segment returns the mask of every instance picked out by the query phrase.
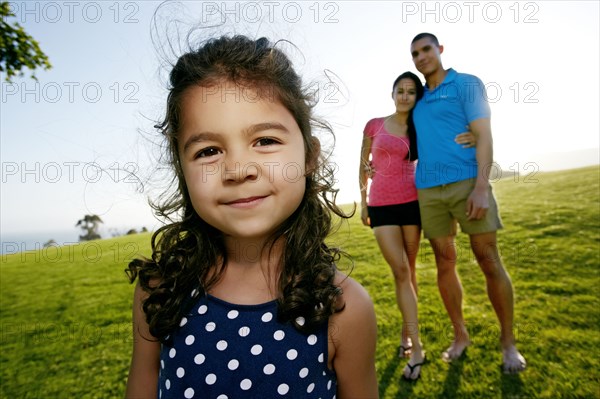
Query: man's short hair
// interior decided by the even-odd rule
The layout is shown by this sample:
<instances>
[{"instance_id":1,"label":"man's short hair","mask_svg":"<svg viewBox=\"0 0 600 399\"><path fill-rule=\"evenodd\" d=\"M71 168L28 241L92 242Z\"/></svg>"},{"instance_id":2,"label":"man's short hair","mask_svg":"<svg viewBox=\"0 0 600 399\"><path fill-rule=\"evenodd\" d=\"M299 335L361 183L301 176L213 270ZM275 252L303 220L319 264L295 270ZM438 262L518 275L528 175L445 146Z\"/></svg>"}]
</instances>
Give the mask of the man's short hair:
<instances>
[{"instance_id":1,"label":"man's short hair","mask_svg":"<svg viewBox=\"0 0 600 399\"><path fill-rule=\"evenodd\" d=\"M439 42L436 36L435 35L430 33L424 32L425 33L421 33L415 36L412 41L411 44L415 42L424 38L429 38L438 48L439 46Z\"/></svg>"}]
</instances>

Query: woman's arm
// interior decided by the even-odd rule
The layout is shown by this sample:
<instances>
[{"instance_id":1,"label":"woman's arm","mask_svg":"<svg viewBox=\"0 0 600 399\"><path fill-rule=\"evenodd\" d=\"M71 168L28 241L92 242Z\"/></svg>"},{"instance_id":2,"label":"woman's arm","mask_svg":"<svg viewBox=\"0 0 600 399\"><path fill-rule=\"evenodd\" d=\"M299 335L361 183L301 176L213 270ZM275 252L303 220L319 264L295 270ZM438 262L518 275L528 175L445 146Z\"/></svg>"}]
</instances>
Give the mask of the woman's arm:
<instances>
[{"instance_id":1,"label":"woman's arm","mask_svg":"<svg viewBox=\"0 0 600 399\"><path fill-rule=\"evenodd\" d=\"M375 364L375 357L377 334L377 327L375 313L372 301L367 292L361 285L351 278L339 274L340 283L343 293L342 299L345 304L345 308L330 319L330 338L335 348L332 364L337 376L337 399L351 399L356 398L367 399L378 398L378 385Z\"/></svg>"},{"instance_id":2,"label":"woman's arm","mask_svg":"<svg viewBox=\"0 0 600 399\"><path fill-rule=\"evenodd\" d=\"M149 327L145 319L145 315L142 308L143 301L148 295L141 287L138 282L134 292L133 307L133 352L127 384L126 395L126 399L136 399L157 398L157 389L159 369L160 349L160 343L156 341L149 331Z\"/></svg>"},{"instance_id":3,"label":"woman's arm","mask_svg":"<svg viewBox=\"0 0 600 399\"><path fill-rule=\"evenodd\" d=\"M367 196L368 180L370 176L369 170L370 170L369 156L371 152L372 139L365 135L362 142L360 158L359 169L359 185L361 197L361 218L364 225L369 225L368 219L367 204Z\"/></svg>"}]
</instances>

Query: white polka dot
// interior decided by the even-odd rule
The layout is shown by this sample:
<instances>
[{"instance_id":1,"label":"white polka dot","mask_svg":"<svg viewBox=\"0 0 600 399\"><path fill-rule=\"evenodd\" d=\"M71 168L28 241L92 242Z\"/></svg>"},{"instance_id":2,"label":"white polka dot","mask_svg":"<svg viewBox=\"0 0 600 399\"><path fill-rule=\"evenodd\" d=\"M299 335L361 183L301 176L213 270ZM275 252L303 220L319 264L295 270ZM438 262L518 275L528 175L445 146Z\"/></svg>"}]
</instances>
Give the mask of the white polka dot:
<instances>
[{"instance_id":1,"label":"white polka dot","mask_svg":"<svg viewBox=\"0 0 600 399\"><path fill-rule=\"evenodd\" d=\"M332 385L332 381L330 380L329 380L327 385L327 389L330 390Z\"/></svg>"},{"instance_id":2,"label":"white polka dot","mask_svg":"<svg viewBox=\"0 0 600 399\"><path fill-rule=\"evenodd\" d=\"M161 369L164 369L165 365L164 360L162 360L160 361L161 367Z\"/></svg>"},{"instance_id":3,"label":"white polka dot","mask_svg":"<svg viewBox=\"0 0 600 399\"><path fill-rule=\"evenodd\" d=\"M279 330L275 332L273 336L275 340L280 341L284 339L285 335L285 333L281 330Z\"/></svg>"},{"instance_id":4,"label":"white polka dot","mask_svg":"<svg viewBox=\"0 0 600 399\"><path fill-rule=\"evenodd\" d=\"M263 369L264 374L269 375L273 374L274 373L276 368L275 367L273 364L267 364Z\"/></svg>"},{"instance_id":5,"label":"white polka dot","mask_svg":"<svg viewBox=\"0 0 600 399\"><path fill-rule=\"evenodd\" d=\"M289 360L293 360L297 358L298 354L298 352L294 349L290 349L287 353L287 357Z\"/></svg>"},{"instance_id":6,"label":"white polka dot","mask_svg":"<svg viewBox=\"0 0 600 399\"><path fill-rule=\"evenodd\" d=\"M163 398L162 397L162 389L160 389L159 392L159 399Z\"/></svg>"},{"instance_id":7,"label":"white polka dot","mask_svg":"<svg viewBox=\"0 0 600 399\"><path fill-rule=\"evenodd\" d=\"M215 374L211 373L212 374L208 374L205 379L206 384L211 385L212 385L216 382L217 378L217 377Z\"/></svg>"},{"instance_id":8,"label":"white polka dot","mask_svg":"<svg viewBox=\"0 0 600 399\"><path fill-rule=\"evenodd\" d=\"M169 356L170 358L174 358L176 354L176 350L177 349L173 348L169 351Z\"/></svg>"},{"instance_id":9,"label":"white polka dot","mask_svg":"<svg viewBox=\"0 0 600 399\"><path fill-rule=\"evenodd\" d=\"M215 330L216 328L216 324L213 322L208 322L205 327L206 331L211 332Z\"/></svg>"},{"instance_id":10,"label":"white polka dot","mask_svg":"<svg viewBox=\"0 0 600 399\"><path fill-rule=\"evenodd\" d=\"M286 384L280 384L277 389L277 391L280 395L284 395L288 393L289 389L289 386Z\"/></svg>"},{"instance_id":11,"label":"white polka dot","mask_svg":"<svg viewBox=\"0 0 600 399\"><path fill-rule=\"evenodd\" d=\"M268 322L272 320L273 318L273 314L270 312L268 312L262 315L261 319L263 322Z\"/></svg>"},{"instance_id":12,"label":"white polka dot","mask_svg":"<svg viewBox=\"0 0 600 399\"><path fill-rule=\"evenodd\" d=\"M296 318L296 322L298 325L303 326L305 323L305 318L300 316L301 317Z\"/></svg>"},{"instance_id":13,"label":"white polka dot","mask_svg":"<svg viewBox=\"0 0 600 399\"><path fill-rule=\"evenodd\" d=\"M181 367L179 367L176 371L176 373L177 377L182 378L185 374L185 370Z\"/></svg>"},{"instance_id":14,"label":"white polka dot","mask_svg":"<svg viewBox=\"0 0 600 399\"><path fill-rule=\"evenodd\" d=\"M222 394L218 396L217 399L228 399L228 396L224 394Z\"/></svg>"},{"instance_id":15,"label":"white polka dot","mask_svg":"<svg viewBox=\"0 0 600 399\"><path fill-rule=\"evenodd\" d=\"M255 355L260 355L258 354L262 353L262 346L257 344L257 345L252 346L251 351L252 354Z\"/></svg>"},{"instance_id":16,"label":"white polka dot","mask_svg":"<svg viewBox=\"0 0 600 399\"><path fill-rule=\"evenodd\" d=\"M184 392L184 397L188 399L193 398L195 393L193 388L187 388Z\"/></svg>"},{"instance_id":17,"label":"white polka dot","mask_svg":"<svg viewBox=\"0 0 600 399\"><path fill-rule=\"evenodd\" d=\"M207 312L208 308L206 305L203 305L199 307L198 312L200 314L205 314Z\"/></svg>"},{"instance_id":18,"label":"white polka dot","mask_svg":"<svg viewBox=\"0 0 600 399\"><path fill-rule=\"evenodd\" d=\"M216 344L216 348L221 351L222 351L226 349L228 345L227 341L223 340L221 340Z\"/></svg>"},{"instance_id":19,"label":"white polka dot","mask_svg":"<svg viewBox=\"0 0 600 399\"><path fill-rule=\"evenodd\" d=\"M305 367L300 370L299 375L301 378L305 378L308 374L309 372L308 368Z\"/></svg>"},{"instance_id":20,"label":"white polka dot","mask_svg":"<svg viewBox=\"0 0 600 399\"><path fill-rule=\"evenodd\" d=\"M248 390L250 389L252 385L252 381L249 379L243 379L240 384L240 388L243 390Z\"/></svg>"},{"instance_id":21,"label":"white polka dot","mask_svg":"<svg viewBox=\"0 0 600 399\"><path fill-rule=\"evenodd\" d=\"M314 389L315 388L315 384L313 383L312 383L308 386L307 391L307 393L311 393Z\"/></svg>"},{"instance_id":22,"label":"white polka dot","mask_svg":"<svg viewBox=\"0 0 600 399\"><path fill-rule=\"evenodd\" d=\"M165 386L167 390L169 390L171 386L171 383L169 379L168 378L165 382Z\"/></svg>"},{"instance_id":23,"label":"white polka dot","mask_svg":"<svg viewBox=\"0 0 600 399\"><path fill-rule=\"evenodd\" d=\"M309 345L315 345L317 341L317 336L313 334L311 334L307 339L307 341Z\"/></svg>"},{"instance_id":24,"label":"white polka dot","mask_svg":"<svg viewBox=\"0 0 600 399\"><path fill-rule=\"evenodd\" d=\"M185 340L186 345L192 345L194 343L195 339L196 338L192 335L188 335Z\"/></svg>"},{"instance_id":25,"label":"white polka dot","mask_svg":"<svg viewBox=\"0 0 600 399\"><path fill-rule=\"evenodd\" d=\"M180 322L179 326L181 327L185 325L187 322L188 321L186 317L183 317Z\"/></svg>"},{"instance_id":26,"label":"white polka dot","mask_svg":"<svg viewBox=\"0 0 600 399\"><path fill-rule=\"evenodd\" d=\"M242 327L241 327L238 332L241 337L245 337L249 335L250 333L250 328L246 326Z\"/></svg>"},{"instance_id":27,"label":"white polka dot","mask_svg":"<svg viewBox=\"0 0 600 399\"><path fill-rule=\"evenodd\" d=\"M228 362L228 368L233 371L234 370L236 370L239 366L239 361L237 359L233 359Z\"/></svg>"},{"instance_id":28,"label":"white polka dot","mask_svg":"<svg viewBox=\"0 0 600 399\"><path fill-rule=\"evenodd\" d=\"M197 289L193 289L190 295L192 297L194 297L196 295L197 291Z\"/></svg>"},{"instance_id":29,"label":"white polka dot","mask_svg":"<svg viewBox=\"0 0 600 399\"><path fill-rule=\"evenodd\" d=\"M324 355L325 354L321 353L318 358L318 361L321 363L323 363L324 359Z\"/></svg>"},{"instance_id":30,"label":"white polka dot","mask_svg":"<svg viewBox=\"0 0 600 399\"><path fill-rule=\"evenodd\" d=\"M194 362L199 365L205 362L205 356L203 354L199 353L194 358Z\"/></svg>"},{"instance_id":31,"label":"white polka dot","mask_svg":"<svg viewBox=\"0 0 600 399\"><path fill-rule=\"evenodd\" d=\"M234 319L238 317L239 313L237 310L232 310L228 312L227 317L230 319Z\"/></svg>"}]
</instances>

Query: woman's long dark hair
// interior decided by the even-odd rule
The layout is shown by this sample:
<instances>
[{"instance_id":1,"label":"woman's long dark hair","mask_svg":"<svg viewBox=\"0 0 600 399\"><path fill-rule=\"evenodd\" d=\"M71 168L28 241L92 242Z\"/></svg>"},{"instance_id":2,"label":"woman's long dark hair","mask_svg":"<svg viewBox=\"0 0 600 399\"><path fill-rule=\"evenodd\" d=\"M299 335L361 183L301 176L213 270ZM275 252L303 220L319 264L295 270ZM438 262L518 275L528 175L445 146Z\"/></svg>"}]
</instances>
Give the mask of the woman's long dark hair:
<instances>
[{"instance_id":1,"label":"woman's long dark hair","mask_svg":"<svg viewBox=\"0 0 600 399\"><path fill-rule=\"evenodd\" d=\"M256 90L263 96L272 96L287 108L294 117L303 135L307 164L317 165L307 169L305 194L298 208L276 231L269 240L270 249L277 242L283 242L283 252L278 284L278 319L283 322L291 322L300 331L311 332L326 322L331 315L342 307L338 300L342 291L334 282L337 261L343 253L339 249L327 247L324 240L333 230L332 213L343 218L349 217L335 203L336 191L333 187L333 166L326 162L312 133L314 128L334 134L329 125L313 118L312 111L315 103L294 70L288 57L265 38L254 40L239 36L211 39L198 49L180 57L170 74L170 87L165 118L157 127L164 136L168 150L168 161L174 172L172 183L177 189L163 194L158 201L151 204L156 214L169 220L180 219L162 227L152 235L152 259L134 259L126 271L132 283L138 277L141 288L149 294L142 306L152 335L162 342L177 327L182 317L193 304L194 300L203 295L218 282L227 264L227 255L222 234L199 217L193 208L185 182L178 151L178 134L180 126L180 109L183 96L190 87L200 86L209 87L227 82ZM302 326L295 321L300 315L306 320Z\"/></svg>"},{"instance_id":2,"label":"woman's long dark hair","mask_svg":"<svg viewBox=\"0 0 600 399\"><path fill-rule=\"evenodd\" d=\"M409 152L406 158L410 161L414 161L418 159L417 138L417 134L416 129L413 118L413 114L414 108L410 110L407 122L407 132L409 140ZM395 90L398 83L403 79L409 79L413 81L415 85L416 89L416 99L415 106L418 101L423 97L424 91L423 85L417 75L409 71L407 71L398 76L395 80L393 84L393 91Z\"/></svg>"}]
</instances>

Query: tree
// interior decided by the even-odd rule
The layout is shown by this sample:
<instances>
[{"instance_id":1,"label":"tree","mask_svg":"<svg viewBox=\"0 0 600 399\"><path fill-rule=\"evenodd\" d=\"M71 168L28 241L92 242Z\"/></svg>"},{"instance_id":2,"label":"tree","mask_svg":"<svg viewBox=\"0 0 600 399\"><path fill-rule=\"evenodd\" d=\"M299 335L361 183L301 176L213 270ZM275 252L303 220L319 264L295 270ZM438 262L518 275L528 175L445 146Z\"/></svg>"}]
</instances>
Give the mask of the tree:
<instances>
[{"instance_id":1,"label":"tree","mask_svg":"<svg viewBox=\"0 0 600 399\"><path fill-rule=\"evenodd\" d=\"M38 67L48 70L52 67L46 54L41 50L38 42L32 37L26 33L24 29L16 20L11 25L8 21L9 17L17 17L11 10L8 2L2 1L0 4L0 72L6 72L6 82L11 82L13 76L23 76L23 68L28 68L32 71ZM33 71L31 77L37 80Z\"/></svg>"},{"instance_id":2,"label":"tree","mask_svg":"<svg viewBox=\"0 0 600 399\"><path fill-rule=\"evenodd\" d=\"M99 216L95 215L85 215L83 219L81 219L77 222L76 227L81 225L81 229L87 234L83 235L80 235L79 238L80 241L88 241L98 239L102 238L101 237L97 230L99 226L98 223L103 223Z\"/></svg>"},{"instance_id":3,"label":"tree","mask_svg":"<svg viewBox=\"0 0 600 399\"><path fill-rule=\"evenodd\" d=\"M56 241L53 239L51 239L49 240L43 244L43 248L47 248L54 245L58 245Z\"/></svg>"}]
</instances>

